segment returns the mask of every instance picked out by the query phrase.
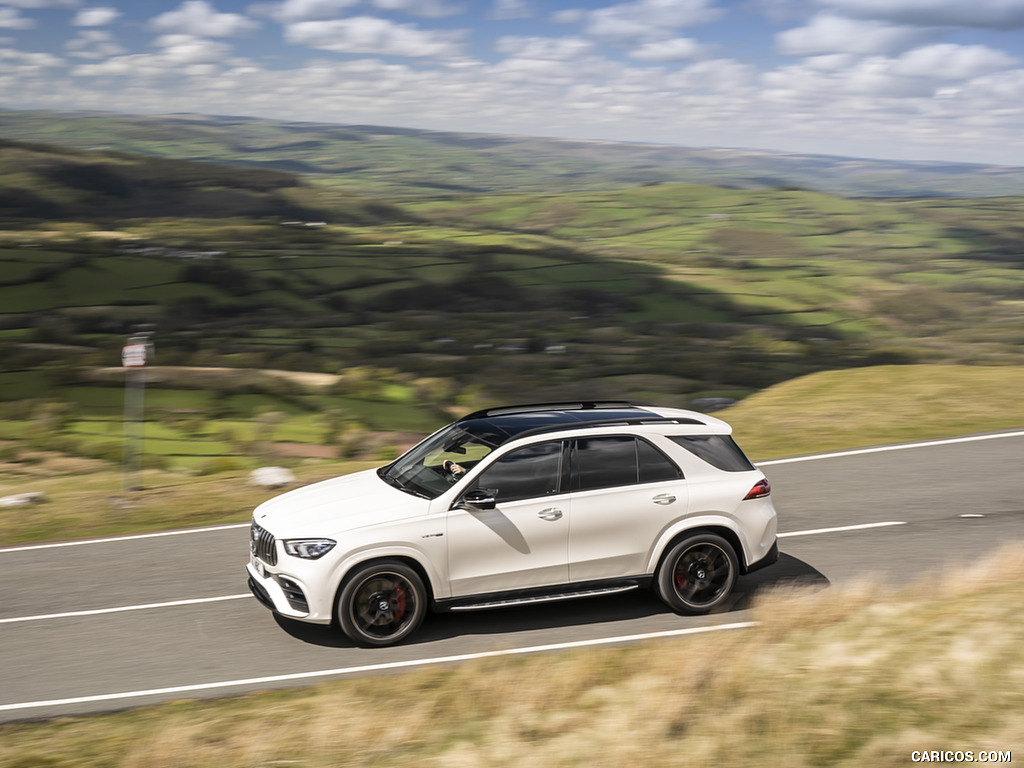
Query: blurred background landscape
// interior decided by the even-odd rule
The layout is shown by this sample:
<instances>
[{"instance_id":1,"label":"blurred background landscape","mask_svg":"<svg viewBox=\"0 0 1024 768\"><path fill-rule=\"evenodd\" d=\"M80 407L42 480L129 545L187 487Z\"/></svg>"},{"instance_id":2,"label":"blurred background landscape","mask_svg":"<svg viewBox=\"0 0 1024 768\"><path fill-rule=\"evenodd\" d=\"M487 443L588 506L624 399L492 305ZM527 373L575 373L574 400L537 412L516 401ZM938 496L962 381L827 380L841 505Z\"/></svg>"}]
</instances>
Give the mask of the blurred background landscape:
<instances>
[{"instance_id":1,"label":"blurred background landscape","mask_svg":"<svg viewBox=\"0 0 1024 768\"><path fill-rule=\"evenodd\" d=\"M380 458L394 451L403 434L366 440L365 433L428 432L462 408L503 401L620 397L686 406L712 398L737 399L792 378L829 369L908 363L1020 364L1024 297L1022 198L995 191L1024 191L1022 170L787 155L287 123L252 119L0 112L0 199L0 340L3 456L16 460L24 445L110 461L118 460L123 401L122 343L139 328L151 332L157 350L147 377L147 465L207 472L247 466L258 453Z\"/></svg>"}]
</instances>

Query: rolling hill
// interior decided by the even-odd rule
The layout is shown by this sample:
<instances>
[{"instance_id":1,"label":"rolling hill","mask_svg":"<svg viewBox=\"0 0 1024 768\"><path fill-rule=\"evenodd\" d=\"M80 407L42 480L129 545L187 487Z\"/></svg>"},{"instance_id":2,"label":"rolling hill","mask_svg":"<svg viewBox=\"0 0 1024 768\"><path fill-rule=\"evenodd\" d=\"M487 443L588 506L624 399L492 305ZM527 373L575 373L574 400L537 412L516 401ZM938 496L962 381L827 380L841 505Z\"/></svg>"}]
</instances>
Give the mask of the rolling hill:
<instances>
[{"instance_id":1,"label":"rolling hill","mask_svg":"<svg viewBox=\"0 0 1024 768\"><path fill-rule=\"evenodd\" d=\"M793 185L843 196L895 197L1024 195L1024 168L935 162L903 162L731 148L698 149L648 144L563 140L430 131L379 126L294 123L253 118L194 115L137 116L108 113L63 113L0 111L0 136L23 141L38 141L80 149L99 149L305 174L321 185L396 199L509 192L563 192L631 187L648 183L693 183L749 189Z\"/></svg>"}]
</instances>

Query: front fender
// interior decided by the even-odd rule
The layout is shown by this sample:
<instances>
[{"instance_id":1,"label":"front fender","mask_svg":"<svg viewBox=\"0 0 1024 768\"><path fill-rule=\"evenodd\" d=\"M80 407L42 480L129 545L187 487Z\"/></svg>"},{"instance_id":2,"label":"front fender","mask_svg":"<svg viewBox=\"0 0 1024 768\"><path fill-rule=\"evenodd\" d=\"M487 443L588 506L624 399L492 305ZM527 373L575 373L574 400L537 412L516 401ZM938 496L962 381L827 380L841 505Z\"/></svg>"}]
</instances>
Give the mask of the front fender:
<instances>
[{"instance_id":1,"label":"front fender","mask_svg":"<svg viewBox=\"0 0 1024 768\"><path fill-rule=\"evenodd\" d=\"M448 581L445 576L436 566L437 555L420 548L400 543L375 545L352 551L337 563L331 575L332 594L336 597L347 575L355 568L369 561L387 559L400 559L414 562L425 577L432 599L448 597ZM442 556L441 562L447 562Z\"/></svg>"}]
</instances>

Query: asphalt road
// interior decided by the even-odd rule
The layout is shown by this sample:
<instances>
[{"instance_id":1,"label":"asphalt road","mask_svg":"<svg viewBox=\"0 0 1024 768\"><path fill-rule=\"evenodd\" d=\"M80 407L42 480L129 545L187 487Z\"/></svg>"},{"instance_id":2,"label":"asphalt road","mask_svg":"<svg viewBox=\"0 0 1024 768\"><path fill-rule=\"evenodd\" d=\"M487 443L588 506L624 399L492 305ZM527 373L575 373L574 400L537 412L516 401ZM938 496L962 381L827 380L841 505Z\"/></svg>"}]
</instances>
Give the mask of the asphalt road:
<instances>
[{"instance_id":1,"label":"asphalt road","mask_svg":"<svg viewBox=\"0 0 1024 768\"><path fill-rule=\"evenodd\" d=\"M770 479L780 520L780 564L741 579L731 609L705 618L676 616L650 595L636 593L535 607L431 616L411 642L389 649L359 649L331 629L278 620L248 595L244 567L248 557L247 524L153 536L0 549L0 722L117 710L171 699L233 695L254 689L301 685L326 679L501 653L556 649L577 644L611 644L747 622L749 598L770 585L795 581L826 586L871 574L893 583L917 581L939 571L966 567L1010 541L1024 541L1024 503L1021 484L1024 461L1024 430L970 439L761 463Z\"/></svg>"}]
</instances>

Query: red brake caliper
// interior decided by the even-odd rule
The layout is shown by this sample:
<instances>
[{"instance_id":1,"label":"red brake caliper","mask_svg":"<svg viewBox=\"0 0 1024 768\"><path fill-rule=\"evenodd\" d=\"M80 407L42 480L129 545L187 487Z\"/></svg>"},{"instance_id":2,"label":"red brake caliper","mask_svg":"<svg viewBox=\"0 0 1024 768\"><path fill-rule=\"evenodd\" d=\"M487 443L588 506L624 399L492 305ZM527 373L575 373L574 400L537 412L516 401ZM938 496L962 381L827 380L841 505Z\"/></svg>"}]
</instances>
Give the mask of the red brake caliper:
<instances>
[{"instance_id":1,"label":"red brake caliper","mask_svg":"<svg viewBox=\"0 0 1024 768\"><path fill-rule=\"evenodd\" d=\"M395 587L396 598L395 603L394 619L399 621L403 617L406 610L406 595L405 591L400 584L396 584Z\"/></svg>"}]
</instances>

